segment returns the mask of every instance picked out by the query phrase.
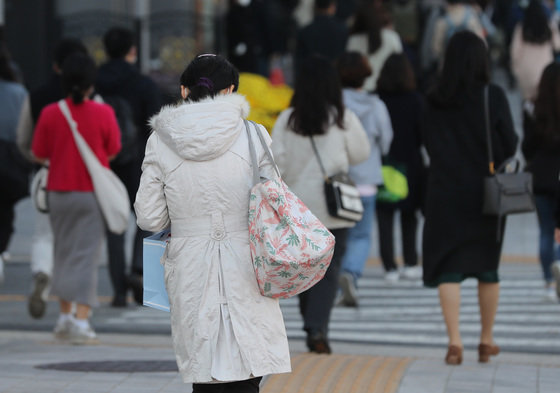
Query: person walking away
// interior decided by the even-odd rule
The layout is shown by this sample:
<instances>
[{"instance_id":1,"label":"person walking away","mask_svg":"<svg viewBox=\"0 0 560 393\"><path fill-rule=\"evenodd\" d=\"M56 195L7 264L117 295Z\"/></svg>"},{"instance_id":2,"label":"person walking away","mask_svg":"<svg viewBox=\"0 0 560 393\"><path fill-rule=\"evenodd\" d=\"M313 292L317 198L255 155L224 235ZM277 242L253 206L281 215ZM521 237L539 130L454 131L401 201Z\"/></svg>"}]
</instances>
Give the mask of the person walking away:
<instances>
[{"instance_id":1,"label":"person walking away","mask_svg":"<svg viewBox=\"0 0 560 393\"><path fill-rule=\"evenodd\" d=\"M560 63L551 63L544 69L537 92L533 113L526 113L524 128L525 132L521 148L527 163L526 170L533 174L533 188L539 225L539 255L545 286L544 299L557 302L555 283L551 268L554 261L560 260L560 249L554 240L554 232L555 224L554 220L555 198L557 190L558 176L560 172L560 120L558 116L560 105Z\"/></svg>"},{"instance_id":2,"label":"person walking away","mask_svg":"<svg viewBox=\"0 0 560 393\"><path fill-rule=\"evenodd\" d=\"M482 24L477 12L471 0L446 0L446 4L444 14L439 17L435 25L431 43L431 49L434 57L439 59L441 64L444 58L446 48L452 36L456 33L462 31L471 31L484 40L486 35Z\"/></svg>"},{"instance_id":3,"label":"person walking away","mask_svg":"<svg viewBox=\"0 0 560 393\"><path fill-rule=\"evenodd\" d=\"M368 137L358 117L343 105L342 93L336 70L328 59L317 55L313 55L305 60L297 77L291 107L281 113L272 131L272 150L275 156L284 181L322 223L329 229L336 239L336 244L333 257L324 278L311 288L299 295L299 307L304 323L303 327L307 336L306 342L310 352L323 353L331 353L328 337L328 328L331 312L338 288L341 259L345 252L348 229L354 226L354 222L329 215L324 192L324 176L313 148L314 142L327 175L331 176L340 172L348 172L350 166L359 164L369 158L370 150Z\"/></svg>"},{"instance_id":4,"label":"person walking away","mask_svg":"<svg viewBox=\"0 0 560 393\"><path fill-rule=\"evenodd\" d=\"M278 299L264 297L260 294L250 254L248 224L249 196L253 177L247 132L244 122L250 107L242 95L236 94L239 78L237 70L223 57L205 53L193 59L180 77L181 95L186 102L164 108L149 121L154 131L148 141L141 180L135 203L138 225L145 230L156 232L170 227L171 236L164 259L165 281L170 303L172 339L179 369L185 383L193 382L193 392L258 392L261 376L291 371L288 343ZM272 179L277 176L262 146L257 143L255 147L262 176ZM258 130L250 126L251 132L260 132L269 144L270 138L265 128L258 124Z\"/></svg>"},{"instance_id":5,"label":"person walking away","mask_svg":"<svg viewBox=\"0 0 560 393\"><path fill-rule=\"evenodd\" d=\"M364 89L369 92L375 91L379 74L387 58L394 53L401 53L403 50L402 43L398 33L384 25L382 20L380 11L375 1L368 0L361 3L356 12L347 47L347 51L357 51L367 56L373 73L367 78L364 84Z\"/></svg>"},{"instance_id":6,"label":"person walking away","mask_svg":"<svg viewBox=\"0 0 560 393\"><path fill-rule=\"evenodd\" d=\"M333 63L345 50L348 38L348 30L345 24L336 17L336 0L315 0L315 15L313 21L298 31L296 39L296 45L294 57L294 62L296 79L303 62L308 56L315 54L321 55L327 58Z\"/></svg>"},{"instance_id":7,"label":"person walking away","mask_svg":"<svg viewBox=\"0 0 560 393\"><path fill-rule=\"evenodd\" d=\"M54 238L54 263L51 294L59 298L60 312L54 331L55 337L77 344L89 344L97 341L96 334L88 321L91 308L97 305L97 279L105 230L105 224L93 190L92 180L77 147L69 125L56 102L45 107L39 117L32 143L32 151L38 162L45 164L48 160L49 170L47 185L50 212L49 216ZM120 151L120 134L116 118L110 106L90 100L95 76L95 63L90 57L81 53L74 53L64 61L62 71L63 90L68 95L65 100L80 133L103 166L109 167L109 161ZM75 318L72 312L73 302L76 307Z\"/></svg>"},{"instance_id":8,"label":"person walking away","mask_svg":"<svg viewBox=\"0 0 560 393\"><path fill-rule=\"evenodd\" d=\"M461 294L459 285L464 279L472 277L477 279L481 329L478 351L478 362L488 362L489 356L498 354L499 348L493 340L493 327L499 299L499 281L498 268L503 238L505 219L482 215L483 195L483 179L489 175L489 156L487 148L484 96L486 88L489 96L489 118L494 160L497 167L515 153L518 139L514 129L507 98L501 88L489 83L489 69L487 47L482 39L470 31L463 31L455 34L450 40L438 82L428 99L425 117L425 145L430 158L425 207L425 222L423 234L423 279L425 287L438 288L440 303L447 330L449 345L445 360L447 364L457 365L462 363L463 345L459 328ZM502 236L497 239L497 232Z\"/></svg>"},{"instance_id":9,"label":"person walking away","mask_svg":"<svg viewBox=\"0 0 560 393\"><path fill-rule=\"evenodd\" d=\"M14 208L16 203L28 194L28 169L24 159L19 152L16 146L16 130L19 118L24 102L27 98L27 92L24 86L16 81L16 76L11 65L11 58L6 48L0 44L0 95L3 104L0 109L0 148L2 153L0 157L0 180L3 186L3 191L0 195L0 285L4 280L4 263L3 254L6 250L14 230L13 225L15 214Z\"/></svg>"},{"instance_id":10,"label":"person walking away","mask_svg":"<svg viewBox=\"0 0 560 393\"><path fill-rule=\"evenodd\" d=\"M421 95L417 92L414 74L411 66L405 54L393 54L387 60L381 72L378 82L378 94L387 107L393 127L394 135L389 152L385 159L387 163L393 164L403 170L406 176L408 188L408 194L405 199L394 202L387 200L377 200L376 209L381 260L385 271L385 278L387 282L394 283L400 278L414 280L420 279L422 275L422 270L418 263L417 240L418 220L417 216L423 205L426 173L421 151L423 143L422 133L424 106L424 101ZM404 266L399 274L395 259L394 248L394 221L396 212L400 213L400 225Z\"/></svg>"},{"instance_id":11,"label":"person walking away","mask_svg":"<svg viewBox=\"0 0 560 393\"><path fill-rule=\"evenodd\" d=\"M524 108L527 107L530 113L531 103L535 101L538 85L544 68L554 60L554 52L560 50L560 36L557 26L549 20L544 10L544 6L540 0L531 0L529 4L525 10L523 20L516 25L514 29L510 50L512 72L516 79L524 102Z\"/></svg>"},{"instance_id":12,"label":"person walking away","mask_svg":"<svg viewBox=\"0 0 560 393\"><path fill-rule=\"evenodd\" d=\"M363 88L364 81L372 73L367 57L358 52L345 52L337 62L338 73L343 89L343 104L357 115L363 127L367 134L371 150L367 160L355 166L349 167L349 175L357 185L364 208L362 219L353 227L348 230L346 249L341 264L341 271L339 283L342 294L341 303L346 306L357 307L358 303L357 283L362 274L371 249L371 236L375 212L377 188L383 181L381 170L381 156L388 153L393 135L393 131L389 114L385 105L377 95L368 94Z\"/></svg>"},{"instance_id":13,"label":"person walking away","mask_svg":"<svg viewBox=\"0 0 560 393\"><path fill-rule=\"evenodd\" d=\"M47 82L31 92L28 100L24 104L17 131L17 143L20 150L30 161L34 163L31 147L35 125L43 108L49 104L56 102L65 97L61 80L62 64L67 57L73 53L80 53L87 54L87 50L81 41L73 38L64 38L56 46L54 50L54 61L52 67L53 73ZM28 299L27 308L31 317L38 319L43 317L46 311L47 301L53 266L53 237L48 214L36 211L31 248L31 261L30 266L33 279L32 289ZM40 166L36 166L36 171Z\"/></svg>"},{"instance_id":14,"label":"person walking away","mask_svg":"<svg viewBox=\"0 0 560 393\"><path fill-rule=\"evenodd\" d=\"M120 27L113 27L106 32L103 38L104 47L109 60L99 68L95 85L97 91L114 109L121 129L123 149L111 164L111 168L126 185L132 207L141 175L141 164L149 134L148 119L159 110L162 104L160 90L150 78L141 74L136 67L137 53L133 31ZM128 287L132 289L135 302L139 305L143 304L143 291L142 278L143 264L142 260L143 238L150 234L135 226L132 245L130 274L126 274L127 266L125 247L126 233L119 235L107 232L107 245L110 276L114 294L111 304L114 307L126 307Z\"/></svg>"}]
</instances>

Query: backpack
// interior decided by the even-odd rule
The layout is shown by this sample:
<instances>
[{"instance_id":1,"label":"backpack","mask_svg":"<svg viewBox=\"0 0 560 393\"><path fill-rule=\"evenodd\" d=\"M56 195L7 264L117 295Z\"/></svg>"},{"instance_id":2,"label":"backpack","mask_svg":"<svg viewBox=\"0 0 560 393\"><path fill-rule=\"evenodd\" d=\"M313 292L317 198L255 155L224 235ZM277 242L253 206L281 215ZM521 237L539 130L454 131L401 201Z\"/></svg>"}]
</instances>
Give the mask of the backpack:
<instances>
[{"instance_id":1,"label":"backpack","mask_svg":"<svg viewBox=\"0 0 560 393\"><path fill-rule=\"evenodd\" d=\"M121 165L128 164L138 157L139 135L138 128L134 120L134 113L130 104L124 97L117 95L105 95L101 98L104 102L112 107L115 113L121 134L121 150L111 163L112 164Z\"/></svg>"}]
</instances>

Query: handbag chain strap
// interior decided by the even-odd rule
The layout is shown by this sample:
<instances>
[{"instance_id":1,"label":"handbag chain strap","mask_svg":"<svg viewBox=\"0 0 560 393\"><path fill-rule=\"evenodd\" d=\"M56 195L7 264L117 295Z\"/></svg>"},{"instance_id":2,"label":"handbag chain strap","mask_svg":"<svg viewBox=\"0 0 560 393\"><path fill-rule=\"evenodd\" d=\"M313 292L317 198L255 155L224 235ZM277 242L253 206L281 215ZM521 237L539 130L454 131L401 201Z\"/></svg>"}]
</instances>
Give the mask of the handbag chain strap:
<instances>
[{"instance_id":1,"label":"handbag chain strap","mask_svg":"<svg viewBox=\"0 0 560 393\"><path fill-rule=\"evenodd\" d=\"M486 136L489 164L488 162L489 172L491 175L495 174L495 165L493 157L492 143L491 136L490 116L489 105L489 88L487 84L484 89L484 104L485 122Z\"/></svg>"},{"instance_id":2,"label":"handbag chain strap","mask_svg":"<svg viewBox=\"0 0 560 393\"><path fill-rule=\"evenodd\" d=\"M330 179L328 176L324 167L317 148L314 140L312 135L311 134L310 138L313 150L316 157L318 161L319 165L324 177L325 181L325 182L330 183Z\"/></svg>"}]
</instances>

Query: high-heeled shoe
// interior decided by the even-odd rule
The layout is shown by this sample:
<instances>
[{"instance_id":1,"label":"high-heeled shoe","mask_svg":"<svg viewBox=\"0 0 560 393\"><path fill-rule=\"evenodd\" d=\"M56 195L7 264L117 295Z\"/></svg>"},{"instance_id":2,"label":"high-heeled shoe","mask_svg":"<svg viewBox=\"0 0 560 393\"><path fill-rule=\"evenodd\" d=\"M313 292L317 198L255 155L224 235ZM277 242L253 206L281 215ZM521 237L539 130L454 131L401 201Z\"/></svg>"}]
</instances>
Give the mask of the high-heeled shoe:
<instances>
[{"instance_id":1,"label":"high-heeled shoe","mask_svg":"<svg viewBox=\"0 0 560 393\"><path fill-rule=\"evenodd\" d=\"M499 354L500 350L499 346L495 345L481 344L478 345L479 362L483 363L487 363L489 360L489 356L494 356Z\"/></svg>"},{"instance_id":2,"label":"high-heeled shoe","mask_svg":"<svg viewBox=\"0 0 560 393\"><path fill-rule=\"evenodd\" d=\"M445 358L445 363L449 365L459 365L462 363L463 357L463 348L453 345L448 346L448 351Z\"/></svg>"}]
</instances>

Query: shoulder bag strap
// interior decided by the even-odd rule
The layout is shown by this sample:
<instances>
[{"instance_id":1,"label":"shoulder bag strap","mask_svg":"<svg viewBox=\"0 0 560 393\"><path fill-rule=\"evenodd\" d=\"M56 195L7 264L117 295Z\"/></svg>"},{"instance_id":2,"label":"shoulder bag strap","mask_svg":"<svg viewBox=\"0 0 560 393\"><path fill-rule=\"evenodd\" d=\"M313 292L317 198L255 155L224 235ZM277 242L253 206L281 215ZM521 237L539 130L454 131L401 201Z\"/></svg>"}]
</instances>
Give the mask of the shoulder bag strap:
<instances>
[{"instance_id":1,"label":"shoulder bag strap","mask_svg":"<svg viewBox=\"0 0 560 393\"><path fill-rule=\"evenodd\" d=\"M312 135L310 138L313 150L316 157L318 161L319 165L324 177L325 181L329 182L330 180L328 176L324 167L317 148Z\"/></svg>"},{"instance_id":2,"label":"shoulder bag strap","mask_svg":"<svg viewBox=\"0 0 560 393\"><path fill-rule=\"evenodd\" d=\"M489 88L487 84L484 89L484 106L485 122L486 136L488 155L488 159L489 165L488 163L489 172L491 175L495 174L495 165L493 155L491 135L490 117L489 98Z\"/></svg>"},{"instance_id":3,"label":"shoulder bag strap","mask_svg":"<svg viewBox=\"0 0 560 393\"><path fill-rule=\"evenodd\" d=\"M248 138L249 149L253 171L253 185L259 183L260 179L259 166L254 145L252 138L250 129L249 125L249 121L245 120L244 121ZM256 131L263 148L274 168L279 178L281 177L280 172L266 143L260 131L255 123L251 121Z\"/></svg>"},{"instance_id":4,"label":"shoulder bag strap","mask_svg":"<svg viewBox=\"0 0 560 393\"><path fill-rule=\"evenodd\" d=\"M83 137L78 131L77 124L73 118L66 102L63 98L62 100L58 101L58 105L60 109L67 121L70 127L76 144L83 160L89 172L93 171L92 165L96 162L101 165L97 157L91 149Z\"/></svg>"},{"instance_id":5,"label":"shoulder bag strap","mask_svg":"<svg viewBox=\"0 0 560 393\"><path fill-rule=\"evenodd\" d=\"M260 180L259 169L255 150L247 120L244 120L247 136L248 137L249 149L251 159L253 174L253 185L257 184Z\"/></svg>"},{"instance_id":6,"label":"shoulder bag strap","mask_svg":"<svg viewBox=\"0 0 560 393\"><path fill-rule=\"evenodd\" d=\"M278 177L282 177L273 156L271 151L267 144L262 135L262 133L258 128L257 124L253 121L249 121L254 127L259 138L261 144L266 154L274 168L276 173L277 173Z\"/></svg>"}]
</instances>

